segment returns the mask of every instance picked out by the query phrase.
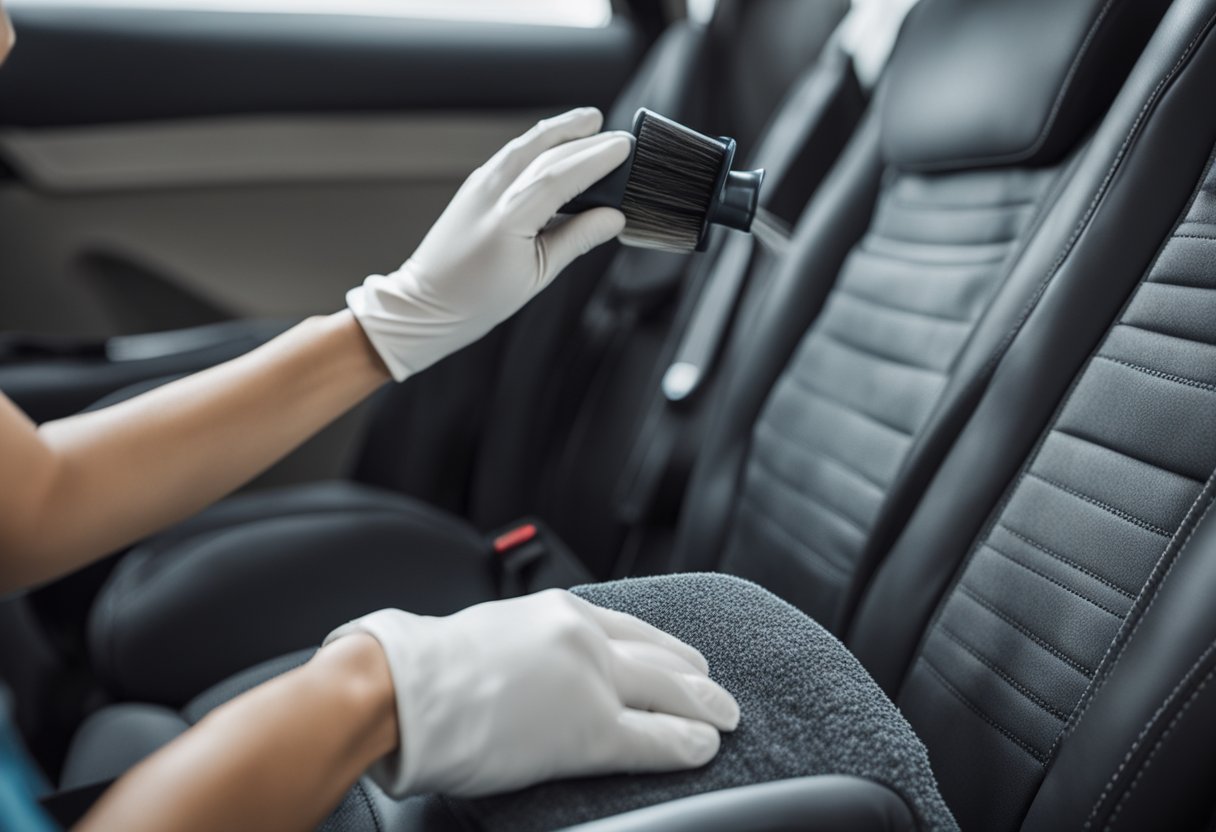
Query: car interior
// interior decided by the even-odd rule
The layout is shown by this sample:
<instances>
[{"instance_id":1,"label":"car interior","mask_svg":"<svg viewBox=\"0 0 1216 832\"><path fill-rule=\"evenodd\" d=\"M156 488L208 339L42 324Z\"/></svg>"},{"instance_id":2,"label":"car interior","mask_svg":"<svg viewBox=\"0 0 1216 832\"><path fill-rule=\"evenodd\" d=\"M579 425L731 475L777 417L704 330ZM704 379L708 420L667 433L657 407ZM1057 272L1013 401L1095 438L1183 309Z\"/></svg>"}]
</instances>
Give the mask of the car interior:
<instances>
[{"instance_id":1,"label":"car interior","mask_svg":"<svg viewBox=\"0 0 1216 832\"><path fill-rule=\"evenodd\" d=\"M305 661L336 625L386 606L432 616L559 586L607 599L623 579L660 575L670 616L734 634L737 684L781 702L754 706L758 729L724 738L720 761L676 780L644 775L559 783L489 802L389 797L365 777L321 828L326 830L1009 830L1216 829L1216 518L1216 230L1216 0L622 0L570 3L415 2L214 4L211 0L8 0L19 41L0 79L0 389L37 423L98 409L250 351L305 317L339 309L348 286L407 257L468 173L539 118L582 104L603 109L607 127L626 129L641 106L737 144L743 165L766 170L758 201L775 236L715 228L703 253L679 254L610 243L581 258L533 302L477 343L375 396L241 490L192 518L66 578L0 599L0 677L12 692L14 719L43 776L42 803L66 827L118 777L232 697ZM849 722L850 676L820 690L764 683L776 661L809 666L820 645L784 613L764 628L746 590L716 622L700 604L729 576L758 585L825 629L910 728L906 742L926 749L938 814L909 794L902 757L825 767L813 713ZM779 639L798 661L771 655Z\"/></svg>"}]
</instances>

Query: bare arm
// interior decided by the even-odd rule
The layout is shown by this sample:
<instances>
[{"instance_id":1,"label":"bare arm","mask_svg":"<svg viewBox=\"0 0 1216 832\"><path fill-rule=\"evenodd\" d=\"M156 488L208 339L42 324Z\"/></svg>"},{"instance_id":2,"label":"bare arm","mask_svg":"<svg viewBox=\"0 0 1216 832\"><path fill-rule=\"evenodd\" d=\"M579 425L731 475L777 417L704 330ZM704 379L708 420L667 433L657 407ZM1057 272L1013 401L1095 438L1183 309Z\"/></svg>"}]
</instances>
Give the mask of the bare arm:
<instances>
[{"instance_id":1,"label":"bare arm","mask_svg":"<svg viewBox=\"0 0 1216 832\"><path fill-rule=\"evenodd\" d=\"M308 664L254 689L216 710L185 734L137 766L110 789L77 828L78 832L224 830L313 829L325 818L364 770L397 747L398 730L392 683L384 653L372 636L359 635L343 638L322 649Z\"/></svg>"},{"instance_id":2,"label":"bare arm","mask_svg":"<svg viewBox=\"0 0 1216 832\"><path fill-rule=\"evenodd\" d=\"M55 578L194 513L251 479L381 386L390 377L351 313L346 311L326 317L310 319L251 353L114 406L35 427L7 398L0 400L0 532L0 592Z\"/></svg>"}]
</instances>

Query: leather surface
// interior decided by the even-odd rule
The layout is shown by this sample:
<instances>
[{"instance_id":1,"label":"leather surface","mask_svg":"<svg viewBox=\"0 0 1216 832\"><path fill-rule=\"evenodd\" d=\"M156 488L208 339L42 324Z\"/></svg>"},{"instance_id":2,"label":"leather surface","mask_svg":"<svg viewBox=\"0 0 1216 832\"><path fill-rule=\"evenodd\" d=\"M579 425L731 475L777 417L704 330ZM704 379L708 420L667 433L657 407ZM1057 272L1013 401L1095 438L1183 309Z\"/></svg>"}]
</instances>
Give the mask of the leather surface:
<instances>
[{"instance_id":1,"label":"leather surface","mask_svg":"<svg viewBox=\"0 0 1216 832\"><path fill-rule=\"evenodd\" d=\"M1116 769L1126 750L1134 708L1093 731L1111 741L1069 753L1073 736L1059 737L1152 569L1212 467L1210 411L1205 389L1177 381L1210 377L1209 346L1185 340L1202 334L1177 328L1200 317L1195 289L1183 300L1166 284L1210 281L1216 262L1191 249L1194 225L1185 225L1161 253L1151 279L1136 295L1072 392L1032 459L973 548L968 524L985 516L979 500L1009 482L1006 454L1024 457L1062 389L1090 353L1083 345L1109 304L1121 305L1130 276L1129 253L1142 246L1142 223L1161 224L1186 177L1197 178L1216 133L1212 118L1193 119L1216 65L1208 32L1215 5L1181 5L1171 15L1121 105L1129 120L1154 110L1150 125L1134 141L1126 169L1091 221L1090 229L1007 355L986 398L861 607L849 642L882 682L899 660L900 642L923 631L914 608L954 573L945 554L965 540L971 558L920 649L898 700L931 747L942 788L965 828L1015 828L1043 778L1043 769L1060 750L1087 764L1051 768L1071 786L1105 766ZM1191 224L1210 219L1211 197L1201 192L1192 209ZM1033 828L1056 828L1045 814ZM1142 209L1147 203L1160 208L1150 220ZM1163 664L1180 660L1169 651L1161 651ZM1142 687L1125 681L1125 697Z\"/></svg>"},{"instance_id":2,"label":"leather surface","mask_svg":"<svg viewBox=\"0 0 1216 832\"><path fill-rule=\"evenodd\" d=\"M882 174L877 120L870 111L795 228L789 255L777 266L741 313L737 327L743 335L729 342L721 369L724 392L712 414L691 478L669 567L676 571L703 571L717 567L730 523L738 479L745 463L751 430L769 392L801 338L822 307L843 264L870 224ZM747 337L750 332L763 337Z\"/></svg>"},{"instance_id":3,"label":"leather surface","mask_svg":"<svg viewBox=\"0 0 1216 832\"><path fill-rule=\"evenodd\" d=\"M1081 192L1061 196L1061 211L1074 199L1081 199L1081 223L1061 233L1075 236L1074 244L1037 262L1035 279L1051 279L1036 307L1009 315L1018 337L999 336L994 342L993 373L971 396L983 395L978 404L963 408L970 422L945 448L937 477L920 482L914 515L896 532L853 617L847 634L851 646L886 690L896 690L933 612L991 511L1031 451L1066 391L1166 239L1189 199L1216 139L1216 112L1203 108L1216 67L1216 52L1208 32L1207 2L1175 6L1097 135L1077 179L1110 184L1099 200ZM901 612L901 625L892 629L888 615L895 604Z\"/></svg>"},{"instance_id":4,"label":"leather surface","mask_svg":"<svg viewBox=\"0 0 1216 832\"><path fill-rule=\"evenodd\" d=\"M718 109L712 129L736 139L747 154L764 138L769 124L787 91L804 70L815 63L838 24L849 10L851 4L842 0L761 0L722 0L716 7L710 30L713 47L712 61L702 82L705 92Z\"/></svg>"},{"instance_id":5,"label":"leather surface","mask_svg":"<svg viewBox=\"0 0 1216 832\"><path fill-rule=\"evenodd\" d=\"M1053 168L1032 171L998 170L939 176L903 175L892 177L880 198L872 226L848 258L823 310L782 374L757 422L722 568L773 588L819 621L832 622L877 515L916 436L924 430L970 336L1002 282L1048 196L1059 171Z\"/></svg>"},{"instance_id":6,"label":"leather surface","mask_svg":"<svg viewBox=\"0 0 1216 832\"><path fill-rule=\"evenodd\" d=\"M1168 4L1167 0L1024 0L1018 4L994 0L939 0L918 5L908 17L889 67L890 82L882 99L885 156L904 169L939 170L1000 165L1033 165L1057 163L1107 108Z\"/></svg>"},{"instance_id":7,"label":"leather surface","mask_svg":"<svg viewBox=\"0 0 1216 832\"><path fill-rule=\"evenodd\" d=\"M853 832L883 832L916 828L905 804L890 790L871 781L841 776L820 776L781 781L716 792L673 802L574 827L578 832L640 832L652 830L670 832L794 832L809 829L847 829Z\"/></svg>"},{"instance_id":8,"label":"leather surface","mask_svg":"<svg viewBox=\"0 0 1216 832\"><path fill-rule=\"evenodd\" d=\"M101 709L85 721L77 731L67 755L60 779L60 789L71 790L117 778L143 759L184 732L190 726L176 710L160 706L132 703L124 703Z\"/></svg>"},{"instance_id":9,"label":"leather surface","mask_svg":"<svg viewBox=\"0 0 1216 832\"><path fill-rule=\"evenodd\" d=\"M542 513L598 573L606 575L620 548L620 530L613 499L623 465L657 389L665 355L681 332L681 304L696 298L705 271L719 257L713 252L693 257L607 247L614 259L591 273L578 264L518 316L507 343L492 410L493 420L484 437L472 481L470 516L481 527L495 527L528 513ZM774 169L761 194L765 204L795 218L838 154L860 115L859 94L836 62L817 66L816 59L847 5L837 1L806 3L795 0L749 0L719 4L709 31L681 24L662 37L613 109L609 123L629 124L637 106L650 106L707 132L731 135L738 140L741 160ZM792 83L814 75L812 95L792 104L784 98ZM666 287L639 300L638 287L657 283ZM731 76L735 70L745 73L746 84ZM616 337L606 348L599 339Z\"/></svg>"},{"instance_id":10,"label":"leather surface","mask_svg":"<svg viewBox=\"0 0 1216 832\"><path fill-rule=\"evenodd\" d=\"M446 614L497 596L488 545L480 534L457 519L401 496L348 485L324 483L233 498L131 551L115 570L92 610L88 632L95 670L117 695L179 706L196 693L243 668L283 653L320 643L325 634L346 621L377 608L400 607L422 614Z\"/></svg>"},{"instance_id":11,"label":"leather surface","mask_svg":"<svg viewBox=\"0 0 1216 832\"><path fill-rule=\"evenodd\" d=\"M900 694L901 707L923 735L938 738L933 761L946 793L977 828L1003 828L1023 808L1062 737L1064 727L1093 680L1168 543L1183 526L1206 481L1216 470L1216 407L1216 317L1203 311L1216 302L1216 227L1198 220L1212 205L1201 197L1089 364L977 546L924 641ZM987 769L995 765L1002 773L998 783Z\"/></svg>"}]
</instances>

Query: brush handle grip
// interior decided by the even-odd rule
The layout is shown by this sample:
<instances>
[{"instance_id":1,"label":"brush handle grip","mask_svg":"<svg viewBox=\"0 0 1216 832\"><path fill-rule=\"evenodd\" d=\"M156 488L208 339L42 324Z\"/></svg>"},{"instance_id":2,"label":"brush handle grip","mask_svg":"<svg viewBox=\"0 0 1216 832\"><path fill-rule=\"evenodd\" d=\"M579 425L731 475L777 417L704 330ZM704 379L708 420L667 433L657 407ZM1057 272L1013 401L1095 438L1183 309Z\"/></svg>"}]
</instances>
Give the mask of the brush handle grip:
<instances>
[{"instance_id":1,"label":"brush handle grip","mask_svg":"<svg viewBox=\"0 0 1216 832\"><path fill-rule=\"evenodd\" d=\"M587 190L558 210L563 214L574 214L597 207L620 208L629 179L633 162L633 151L629 158L620 166L607 176L592 185Z\"/></svg>"}]
</instances>

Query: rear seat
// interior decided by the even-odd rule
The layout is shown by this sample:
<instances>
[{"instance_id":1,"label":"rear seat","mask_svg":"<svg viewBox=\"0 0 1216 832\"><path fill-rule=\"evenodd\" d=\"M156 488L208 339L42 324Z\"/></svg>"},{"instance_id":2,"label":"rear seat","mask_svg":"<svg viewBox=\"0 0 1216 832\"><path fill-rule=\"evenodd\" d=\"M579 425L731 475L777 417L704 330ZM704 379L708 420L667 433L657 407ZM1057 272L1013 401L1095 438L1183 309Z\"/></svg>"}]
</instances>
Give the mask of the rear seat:
<instances>
[{"instance_id":1,"label":"rear seat","mask_svg":"<svg viewBox=\"0 0 1216 832\"><path fill-rule=\"evenodd\" d=\"M983 360L992 368L955 400L965 426L943 455L893 549L866 581L845 641L895 699L929 748L943 793L964 829L1195 828L1210 822L1216 705L1210 679L1216 672L1216 528L1210 510L1216 496L1216 408L1216 320L1209 295L1216 286L1216 110L1208 106L1216 70L1216 0L1187 0L1174 4L1051 212L1073 214L1074 222L1036 234L1023 258L1043 264L1031 300L1008 308L1009 328L995 330ZM926 0L905 43L941 44L942 15L954 20L956 0ZM985 15L1020 9L1041 26L1045 8L970 0ZM647 829L625 817L598 830Z\"/></svg>"},{"instance_id":2,"label":"rear seat","mask_svg":"<svg viewBox=\"0 0 1216 832\"><path fill-rule=\"evenodd\" d=\"M959 15L954 0L930 0L910 16L881 105L867 119L799 224L791 254L742 314L722 373L726 383L685 509L669 567L679 571L718 569L753 578L835 629L843 624L850 594L880 562L981 394L996 364L1036 303L1069 292L1082 275L1057 271L1125 168L1126 150L1148 126L1138 107L1116 107L1091 142L1086 142L1167 3L1043 4L1011 6L1009 0L984 0L970 16ZM259 659L314 643L336 623L373 607L396 606L433 613L466 604L494 582L495 562L474 528L404 501L399 516L382 519L383 534L370 534L363 518L347 513L342 533L321 539L316 518L227 525L177 546L152 546L127 558L97 603L92 622L93 658L103 677L121 694L179 705L206 684ZM1133 281L1165 230L1152 237L1121 236L1121 260ZM1044 26L1055 32L1054 53L1026 51ZM965 45L989 45L978 57ZM274 628L258 625L270 612Z\"/></svg>"}]
</instances>

